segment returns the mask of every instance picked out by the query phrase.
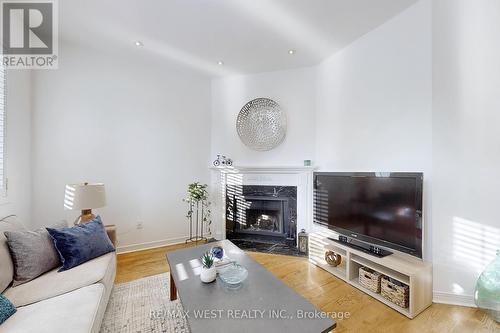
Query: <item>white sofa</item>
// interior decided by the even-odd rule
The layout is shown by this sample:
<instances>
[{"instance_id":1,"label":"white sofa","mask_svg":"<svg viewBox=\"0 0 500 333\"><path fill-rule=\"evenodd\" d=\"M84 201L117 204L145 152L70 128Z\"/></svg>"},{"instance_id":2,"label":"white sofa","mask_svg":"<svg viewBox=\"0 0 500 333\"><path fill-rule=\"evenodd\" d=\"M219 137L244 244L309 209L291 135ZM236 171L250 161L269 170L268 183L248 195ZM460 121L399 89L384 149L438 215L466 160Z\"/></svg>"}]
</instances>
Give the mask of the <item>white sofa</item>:
<instances>
[{"instance_id":1,"label":"white sofa","mask_svg":"<svg viewBox=\"0 0 500 333\"><path fill-rule=\"evenodd\" d=\"M116 272L116 253L110 253L63 272L57 272L57 269L50 271L31 281L13 288L9 285L4 291L3 289L9 276L11 282L13 278L13 265L3 231L19 229L19 226L9 223L0 222L0 292L16 306L17 312L0 326L0 333L57 333L61 332L82 333L98 333L100 328L113 286Z\"/></svg>"}]
</instances>

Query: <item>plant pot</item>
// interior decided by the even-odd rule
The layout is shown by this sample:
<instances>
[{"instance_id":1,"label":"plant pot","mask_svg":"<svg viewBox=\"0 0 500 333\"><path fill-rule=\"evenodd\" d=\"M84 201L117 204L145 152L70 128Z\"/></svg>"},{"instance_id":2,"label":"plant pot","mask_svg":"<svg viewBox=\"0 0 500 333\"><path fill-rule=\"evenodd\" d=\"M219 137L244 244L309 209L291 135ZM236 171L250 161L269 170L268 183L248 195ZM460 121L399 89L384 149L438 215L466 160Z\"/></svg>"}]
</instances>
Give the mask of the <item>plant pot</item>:
<instances>
[{"instance_id":1,"label":"plant pot","mask_svg":"<svg viewBox=\"0 0 500 333\"><path fill-rule=\"evenodd\" d=\"M216 274L217 272L215 266L213 266L209 268L202 267L200 275L200 278L202 282L207 283L213 282L216 278Z\"/></svg>"}]
</instances>

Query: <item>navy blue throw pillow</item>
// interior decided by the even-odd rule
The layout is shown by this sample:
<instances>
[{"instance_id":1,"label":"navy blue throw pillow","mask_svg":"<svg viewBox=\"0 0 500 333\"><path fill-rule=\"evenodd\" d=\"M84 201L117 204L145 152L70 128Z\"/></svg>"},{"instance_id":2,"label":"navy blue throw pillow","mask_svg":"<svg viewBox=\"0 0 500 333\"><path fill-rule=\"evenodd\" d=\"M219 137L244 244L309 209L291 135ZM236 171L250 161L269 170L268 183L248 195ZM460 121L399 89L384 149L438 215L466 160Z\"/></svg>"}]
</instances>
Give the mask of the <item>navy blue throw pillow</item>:
<instances>
[{"instance_id":1,"label":"navy blue throw pillow","mask_svg":"<svg viewBox=\"0 0 500 333\"><path fill-rule=\"evenodd\" d=\"M17 311L13 304L6 298L2 295L0 293L0 325L4 322Z\"/></svg>"},{"instance_id":2,"label":"navy blue throw pillow","mask_svg":"<svg viewBox=\"0 0 500 333\"><path fill-rule=\"evenodd\" d=\"M103 255L116 250L108 237L99 215L94 220L73 227L57 229L50 228L46 228L49 234L53 239L55 247L58 252L63 266L58 270L61 272L72 268L92 259Z\"/></svg>"}]
</instances>

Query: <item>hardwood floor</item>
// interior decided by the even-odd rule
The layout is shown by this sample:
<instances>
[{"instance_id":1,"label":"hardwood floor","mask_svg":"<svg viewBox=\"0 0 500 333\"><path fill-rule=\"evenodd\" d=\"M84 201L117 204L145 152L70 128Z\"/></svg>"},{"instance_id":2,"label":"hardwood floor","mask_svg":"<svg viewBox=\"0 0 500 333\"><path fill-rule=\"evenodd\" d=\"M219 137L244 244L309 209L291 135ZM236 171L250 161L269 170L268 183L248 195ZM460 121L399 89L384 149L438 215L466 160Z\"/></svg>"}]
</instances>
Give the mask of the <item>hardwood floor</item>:
<instances>
[{"instance_id":1,"label":"hardwood floor","mask_svg":"<svg viewBox=\"0 0 500 333\"><path fill-rule=\"evenodd\" d=\"M348 312L351 317L337 320L337 327L334 332L434 332L438 333L449 332L463 333L474 332L500 332L500 326L478 309L440 304L434 304L414 319L409 319L321 269L311 264L304 258L248 252L249 255L289 286L323 311ZM123 254L118 254L118 267L116 279L116 283L128 282L137 279L170 271L165 258L165 253L192 245L181 244L154 249Z\"/></svg>"}]
</instances>

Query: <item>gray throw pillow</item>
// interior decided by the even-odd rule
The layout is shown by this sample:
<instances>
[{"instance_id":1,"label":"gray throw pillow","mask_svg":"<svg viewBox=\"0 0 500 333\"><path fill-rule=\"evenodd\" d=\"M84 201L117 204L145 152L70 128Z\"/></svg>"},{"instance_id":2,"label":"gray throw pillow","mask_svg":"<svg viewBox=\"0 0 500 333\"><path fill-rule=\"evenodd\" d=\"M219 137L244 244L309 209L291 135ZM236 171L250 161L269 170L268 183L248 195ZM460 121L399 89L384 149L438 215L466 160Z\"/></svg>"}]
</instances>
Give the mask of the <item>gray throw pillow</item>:
<instances>
[{"instance_id":1,"label":"gray throw pillow","mask_svg":"<svg viewBox=\"0 0 500 333\"><path fill-rule=\"evenodd\" d=\"M5 235L10 252L14 265L14 278L12 286L15 287L30 281L43 274L61 265L60 259L52 239L49 235L45 228L41 228L34 231L5 231ZM62 228L67 227L67 222L61 222L51 227L56 228Z\"/></svg>"},{"instance_id":2,"label":"gray throw pillow","mask_svg":"<svg viewBox=\"0 0 500 333\"><path fill-rule=\"evenodd\" d=\"M15 216L8 216L0 220L0 294L12 283L14 274L14 267L11 255L7 244L7 240L3 233L6 231L12 231L25 230Z\"/></svg>"}]
</instances>

